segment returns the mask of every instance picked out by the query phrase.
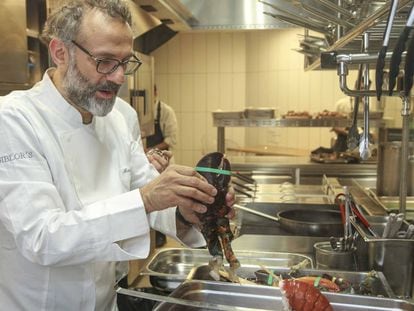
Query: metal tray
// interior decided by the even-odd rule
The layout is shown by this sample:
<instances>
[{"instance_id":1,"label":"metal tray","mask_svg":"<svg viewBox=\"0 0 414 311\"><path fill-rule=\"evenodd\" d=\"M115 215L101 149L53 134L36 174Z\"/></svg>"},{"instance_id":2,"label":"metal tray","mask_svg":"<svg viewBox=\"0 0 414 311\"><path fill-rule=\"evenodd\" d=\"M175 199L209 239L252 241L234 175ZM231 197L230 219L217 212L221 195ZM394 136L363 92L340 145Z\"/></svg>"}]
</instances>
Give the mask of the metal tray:
<instances>
[{"instance_id":1,"label":"metal tray","mask_svg":"<svg viewBox=\"0 0 414 311\"><path fill-rule=\"evenodd\" d=\"M156 253L145 267L141 273L143 275L148 275L152 286L159 290L171 291L178 287L185 280L192 269L198 266L207 264L211 258L208 250L204 249L176 248L169 248L161 250ZM271 268L286 267L290 267L299 263L308 258L310 263L309 267L313 268L313 262L310 257L301 254L274 252L263 252L240 250L241 251L234 251L243 268L255 267L256 268L261 265Z\"/></svg>"},{"instance_id":2,"label":"metal tray","mask_svg":"<svg viewBox=\"0 0 414 311\"><path fill-rule=\"evenodd\" d=\"M178 287L170 296L195 301L213 302L217 304L233 306L235 311L238 308L246 308L266 310L283 310L282 295L279 288L266 286L245 285L241 286L237 284L194 280L195 281L187 281ZM333 293L325 293L325 295L330 302L334 311L367 310L396 311L400 310L409 311L414 310L414 305L408 301L389 298L381 298L365 296L337 294ZM159 311L181 311L194 310L194 307L187 307L163 302L157 306L154 310ZM213 310L206 308L199 308L196 310Z\"/></svg>"},{"instance_id":3,"label":"metal tray","mask_svg":"<svg viewBox=\"0 0 414 311\"><path fill-rule=\"evenodd\" d=\"M311 269L300 269L295 275L295 277L312 276L322 276L324 273L338 278L342 278L348 281L353 285L357 285L364 281L369 276L367 272L361 272L345 271L333 270ZM372 281L371 286L373 294L369 296L374 296L392 298L396 298L385 277L382 272L376 272L377 278ZM210 281L214 281L209 274L211 270L209 266L206 265L193 268L193 269L188 276L188 280ZM255 280L255 272L261 268L259 267L242 267L237 270L237 275L248 280ZM275 275L286 274L290 272L289 268L278 268L274 269L271 269Z\"/></svg>"},{"instance_id":4,"label":"metal tray","mask_svg":"<svg viewBox=\"0 0 414 311\"><path fill-rule=\"evenodd\" d=\"M370 233L353 218L351 218L351 223L360 235L356 241L358 267L365 270L374 269L378 271L382 271L387 279L393 291L397 296L404 297L414 297L414 243L414 239L380 238L373 237ZM366 217L371 226L374 231L381 236L385 227L388 216L368 216ZM401 229L407 230L408 222L403 222Z\"/></svg>"}]
</instances>

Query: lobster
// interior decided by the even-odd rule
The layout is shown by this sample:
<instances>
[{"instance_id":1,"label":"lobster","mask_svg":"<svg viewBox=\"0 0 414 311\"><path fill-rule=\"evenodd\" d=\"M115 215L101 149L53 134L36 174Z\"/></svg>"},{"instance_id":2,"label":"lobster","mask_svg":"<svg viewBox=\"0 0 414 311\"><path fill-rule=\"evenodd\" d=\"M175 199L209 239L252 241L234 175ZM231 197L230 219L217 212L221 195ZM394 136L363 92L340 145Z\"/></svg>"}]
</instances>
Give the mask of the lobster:
<instances>
[{"instance_id":1,"label":"lobster","mask_svg":"<svg viewBox=\"0 0 414 311\"><path fill-rule=\"evenodd\" d=\"M334 311L328 300L318 289L308 282L305 282L298 279L286 279L279 282L279 286L286 299L283 300L286 310L301 311Z\"/></svg>"},{"instance_id":2,"label":"lobster","mask_svg":"<svg viewBox=\"0 0 414 311\"><path fill-rule=\"evenodd\" d=\"M212 269L210 274L215 280L219 280L219 271L223 264L223 253L230 266L230 272L234 281L236 277L235 270L241 266L233 251L231 246L231 242L234 237L230 228L229 219L225 216L229 213L230 209L226 204L226 196L231 178L231 167L229 162L221 152L214 152L206 155L197 163L196 170L212 185L217 189L217 194L213 203L207 206L207 211L202 214L198 214L201 224L201 231L206 241L208 250L212 257L209 263Z\"/></svg>"}]
</instances>

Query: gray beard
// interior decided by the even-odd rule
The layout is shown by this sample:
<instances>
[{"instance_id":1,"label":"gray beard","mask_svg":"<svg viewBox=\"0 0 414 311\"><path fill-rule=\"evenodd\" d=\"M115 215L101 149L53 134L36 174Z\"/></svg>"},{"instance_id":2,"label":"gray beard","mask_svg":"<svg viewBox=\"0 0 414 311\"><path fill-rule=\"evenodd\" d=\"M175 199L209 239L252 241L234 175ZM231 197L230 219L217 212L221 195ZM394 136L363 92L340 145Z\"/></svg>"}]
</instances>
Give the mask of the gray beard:
<instances>
[{"instance_id":1,"label":"gray beard","mask_svg":"<svg viewBox=\"0 0 414 311\"><path fill-rule=\"evenodd\" d=\"M101 84L93 85L89 83L88 79L83 76L77 67L75 61L71 58L68 69L63 79L63 86L66 91L69 100L76 105L90 112L94 116L106 116L112 109L114 105L116 97L109 99L100 99L95 96L96 91L100 89L108 90L118 92L120 87L120 86L110 81Z\"/></svg>"}]
</instances>

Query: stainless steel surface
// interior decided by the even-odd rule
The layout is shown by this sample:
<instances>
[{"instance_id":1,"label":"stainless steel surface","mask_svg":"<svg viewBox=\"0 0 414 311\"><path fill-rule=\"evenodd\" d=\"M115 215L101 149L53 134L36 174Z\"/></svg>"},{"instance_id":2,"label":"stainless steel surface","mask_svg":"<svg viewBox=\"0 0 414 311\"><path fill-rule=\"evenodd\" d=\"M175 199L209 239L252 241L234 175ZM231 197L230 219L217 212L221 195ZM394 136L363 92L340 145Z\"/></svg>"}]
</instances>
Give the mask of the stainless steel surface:
<instances>
[{"instance_id":1,"label":"stainless steel surface","mask_svg":"<svg viewBox=\"0 0 414 311\"><path fill-rule=\"evenodd\" d=\"M214 119L214 126L219 127L347 127L351 125L351 119L344 118L340 118L336 119L335 118L307 119L227 119L221 118L223 119ZM377 127L386 127L388 120L384 119L378 119L376 120L372 120L372 126Z\"/></svg>"},{"instance_id":2,"label":"stainless steel surface","mask_svg":"<svg viewBox=\"0 0 414 311\"><path fill-rule=\"evenodd\" d=\"M225 152L225 127L347 127L351 126L352 120L347 118L335 119L322 118L320 119L265 119L220 119L214 118L213 123L217 128L217 150L220 152ZM392 120L380 119L371 120L371 126L377 128L386 127ZM340 77L346 77L347 73L342 75ZM372 91L366 91L369 92L373 92L373 97L376 93Z\"/></svg>"},{"instance_id":3,"label":"stainless steel surface","mask_svg":"<svg viewBox=\"0 0 414 311\"><path fill-rule=\"evenodd\" d=\"M407 195L412 197L414 194L414 165L413 161L409 161L408 166L402 171L402 159L407 158L408 162L408 155L406 157L402 157L402 146L401 142L388 142L379 144L378 153L378 165L377 170L378 174L376 188L376 194L379 196L400 196L401 175L395 173L398 172L407 172L408 174L405 180ZM413 155L414 153L414 144L410 142L408 154Z\"/></svg>"},{"instance_id":4,"label":"stainless steel surface","mask_svg":"<svg viewBox=\"0 0 414 311\"><path fill-rule=\"evenodd\" d=\"M314 251L313 247L316 242L327 241L327 237L296 236L289 236L265 234L243 234L232 242L232 246L235 251L248 250L262 252L289 252L306 255L311 258L314 258Z\"/></svg>"},{"instance_id":5,"label":"stainless steel surface","mask_svg":"<svg viewBox=\"0 0 414 311\"><path fill-rule=\"evenodd\" d=\"M341 270L354 271L357 269L355 253L355 248L348 249L342 250L336 250L332 249L330 242L323 242L319 242L314 244L315 254L316 269L326 269Z\"/></svg>"},{"instance_id":6,"label":"stainless steel surface","mask_svg":"<svg viewBox=\"0 0 414 311\"><path fill-rule=\"evenodd\" d=\"M411 103L410 90L406 90L405 95L403 98L403 109L401 110L402 122L401 160L401 170L399 171L400 177L400 203L399 212L404 214L405 217L406 211L406 201L408 185L407 186L408 177L411 176L408 171L409 165L409 151L410 146L409 137L410 125ZM413 72L411 72L410 80L411 84L410 89L412 85L412 76ZM409 74L406 69L405 75Z\"/></svg>"},{"instance_id":7,"label":"stainless steel surface","mask_svg":"<svg viewBox=\"0 0 414 311\"><path fill-rule=\"evenodd\" d=\"M133 0L138 5L150 6L156 10L150 13L160 20L169 20L168 26L176 31L189 30L234 30L257 29L276 29L290 27L292 24L319 32L320 38L327 42L318 49L305 50L310 55L305 57L305 66L310 70L320 67L319 55L321 51L329 51L338 50L345 53L350 53L359 50L360 42L360 35L365 32L369 32L372 37L372 47L370 52L377 52L382 44L382 35L386 26L386 19L390 8L387 1L383 0L349 1L319 1L303 0L299 1L287 0L268 0L264 1L238 0ZM396 17L390 36L390 47L391 49L405 23L411 1L407 0L400 0ZM304 42L308 42L306 30Z\"/></svg>"},{"instance_id":8,"label":"stainless steel surface","mask_svg":"<svg viewBox=\"0 0 414 311\"><path fill-rule=\"evenodd\" d=\"M378 272L374 273L374 277L370 278L371 274L367 272L360 272L326 269L315 269L301 268L292 270L291 268L274 268L264 267L272 272L277 276L283 275L285 277L290 274L292 277L297 278L307 276L313 276L318 277L326 274L336 278L336 279L341 278L349 282L351 286L357 289L361 283L368 279L372 280L371 293L365 293L369 296L377 296L381 297L396 298L382 272ZM257 271L263 271L259 265L255 267L242 267L237 271L239 276L243 278L257 283L260 285L270 286L265 284L261 278L257 279ZM211 267L205 265L193 268L189 274L187 280L213 281L210 275ZM268 279L269 273L264 273L266 282ZM357 292L351 294L345 290L345 293L352 295L357 295Z\"/></svg>"},{"instance_id":9,"label":"stainless steel surface","mask_svg":"<svg viewBox=\"0 0 414 311\"><path fill-rule=\"evenodd\" d=\"M116 290L118 294L127 295L134 297L155 301L172 304L176 306L182 306L206 310L234 311L241 310L261 310L256 308L252 309L253 308L235 307L229 303L229 305L213 303L214 302L202 301L190 300L162 295L155 294L138 291L131 290L123 288L119 288Z\"/></svg>"},{"instance_id":10,"label":"stainless steel surface","mask_svg":"<svg viewBox=\"0 0 414 311\"><path fill-rule=\"evenodd\" d=\"M275 21L273 18L267 17L263 14L264 9L264 5L256 1L246 0L210 0L206 1L194 0L134 0L134 2L140 5L150 5L157 10L151 13L159 19L168 19L174 23L169 26L178 31L191 29L194 30L232 30L257 29L274 29L289 27L286 23Z\"/></svg>"},{"instance_id":11,"label":"stainless steel surface","mask_svg":"<svg viewBox=\"0 0 414 311\"><path fill-rule=\"evenodd\" d=\"M170 291L174 289L185 280L191 269L197 266L207 264L211 258L211 256L206 249L171 248L160 250L154 254L150 261L145 267L141 273L143 275L149 275L152 285L156 288L161 290ZM255 267L261 264L272 268L279 267L289 267L299 263L306 259L310 261L311 268L314 265L311 257L302 254L298 254L293 251L288 253L282 252L261 251L246 249L248 250L237 250L235 253L242 267ZM226 262L224 266L228 266Z\"/></svg>"},{"instance_id":12,"label":"stainless steel surface","mask_svg":"<svg viewBox=\"0 0 414 311\"><path fill-rule=\"evenodd\" d=\"M373 269L383 272L395 294L402 297L413 297L414 265L414 239L406 239L396 238L392 239L380 238L375 238L363 227L353 220L353 225L360 234L362 238L357 241L357 252L358 266L363 270ZM381 235L386 225L387 217L373 217L369 216L368 219L375 231ZM407 230L409 224L403 223L402 230Z\"/></svg>"},{"instance_id":13,"label":"stainless steel surface","mask_svg":"<svg viewBox=\"0 0 414 311\"><path fill-rule=\"evenodd\" d=\"M214 303L232 305L236 307L245 307L259 308L269 310L283 310L282 295L279 288L267 286L241 286L237 284L233 284L220 282L198 281L187 281L174 291L171 296L178 298L182 298L197 301L214 301ZM396 311L401 310L414 310L414 306L407 301L389 298L382 298L363 296L354 296L341 294L327 293L325 295L330 302L335 311L366 310ZM158 311L173 310L194 310L164 303L162 303L154 309Z\"/></svg>"},{"instance_id":14,"label":"stainless steel surface","mask_svg":"<svg viewBox=\"0 0 414 311\"><path fill-rule=\"evenodd\" d=\"M373 34L371 51L375 53L379 50L384 29L386 25L385 20L390 8L386 1L363 1L360 3L362 8L361 12L366 12L365 18L359 22L356 26L351 29L347 30L345 34L326 49L328 51L337 51L339 50L346 53L351 53L356 51L354 45L356 42L359 46L358 40L360 35L365 32L369 32ZM391 37L390 47L393 47L400 32L402 30L408 14L410 1L402 0L399 4L398 8L399 14L397 14L394 28ZM320 65L320 58L314 58L314 60L307 68L308 70L317 69ZM363 10L367 8L367 6L371 6L371 9Z\"/></svg>"}]
</instances>

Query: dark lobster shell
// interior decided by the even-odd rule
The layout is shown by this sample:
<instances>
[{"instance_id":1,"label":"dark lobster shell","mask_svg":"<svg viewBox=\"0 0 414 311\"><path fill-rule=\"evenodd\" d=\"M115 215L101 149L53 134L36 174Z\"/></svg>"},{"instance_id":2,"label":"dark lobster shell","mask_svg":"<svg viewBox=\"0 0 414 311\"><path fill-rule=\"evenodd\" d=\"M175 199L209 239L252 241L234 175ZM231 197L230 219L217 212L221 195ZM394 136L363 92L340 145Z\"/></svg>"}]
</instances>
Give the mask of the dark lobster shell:
<instances>
[{"instance_id":1,"label":"dark lobster shell","mask_svg":"<svg viewBox=\"0 0 414 311\"><path fill-rule=\"evenodd\" d=\"M230 209L226 204L226 196L231 178L231 176L227 174L222 174L215 172L209 172L199 171L200 174L212 185L217 189L217 194L214 203L207 205L207 213L199 214L199 218L202 224L202 233L207 242L207 246L211 255L214 257L219 257L223 258L223 250L227 260L230 264L231 267L238 267L239 263L232 250L231 246L231 242L233 239L233 235L230 229L229 221L226 217L230 210ZM219 169L229 171L231 170L230 162L225 158L224 154L218 152L214 152L206 155L198 162L197 167Z\"/></svg>"}]
</instances>

